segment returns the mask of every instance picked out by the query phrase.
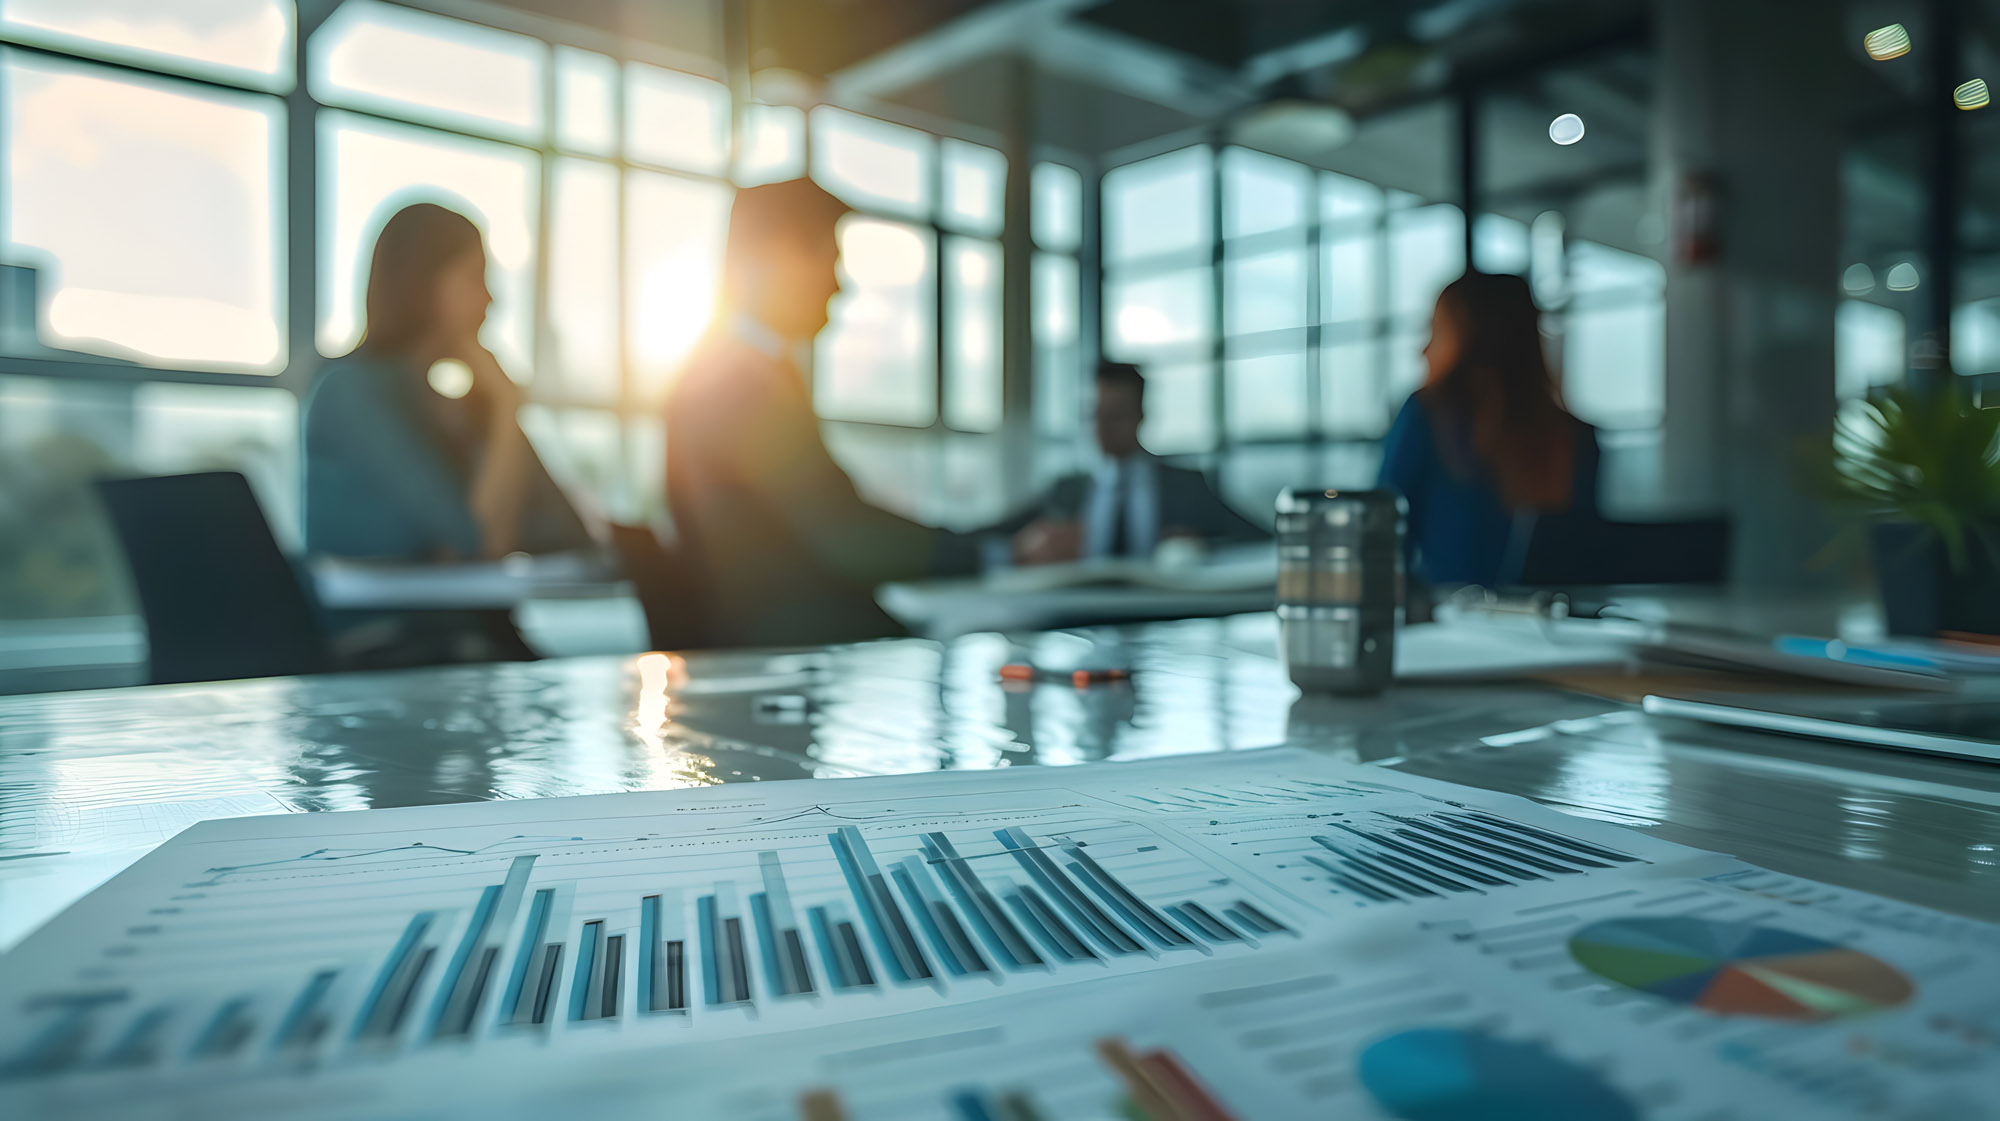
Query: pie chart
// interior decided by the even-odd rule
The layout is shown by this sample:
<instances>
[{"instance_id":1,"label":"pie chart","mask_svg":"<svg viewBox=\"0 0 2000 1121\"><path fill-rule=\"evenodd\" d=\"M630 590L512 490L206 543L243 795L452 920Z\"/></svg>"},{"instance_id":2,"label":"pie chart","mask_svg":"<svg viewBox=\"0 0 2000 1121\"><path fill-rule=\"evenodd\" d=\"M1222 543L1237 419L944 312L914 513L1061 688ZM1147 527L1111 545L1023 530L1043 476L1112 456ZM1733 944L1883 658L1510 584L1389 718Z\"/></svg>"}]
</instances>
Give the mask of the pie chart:
<instances>
[{"instance_id":1,"label":"pie chart","mask_svg":"<svg viewBox=\"0 0 2000 1121\"><path fill-rule=\"evenodd\" d=\"M1535 1044L1509 1040L1478 1031L1450 1028L1423 1028L1393 1034L1374 1041L1361 1052L1357 1062L1357 1077L1383 1110L1406 1121L1638 1121L1638 1108L1591 1070L1568 1061Z\"/></svg>"},{"instance_id":2,"label":"pie chart","mask_svg":"<svg viewBox=\"0 0 2000 1121\"><path fill-rule=\"evenodd\" d=\"M1794 1021L1822 1021L1869 1013L1901 1005L1911 998L1915 987L1905 975L1879 959L1849 947L1772 927L1687 917L1667 916L1607 920L1589 924L1571 936L1568 953L1585 969L1617 984L1720 1014Z\"/></svg>"}]
</instances>

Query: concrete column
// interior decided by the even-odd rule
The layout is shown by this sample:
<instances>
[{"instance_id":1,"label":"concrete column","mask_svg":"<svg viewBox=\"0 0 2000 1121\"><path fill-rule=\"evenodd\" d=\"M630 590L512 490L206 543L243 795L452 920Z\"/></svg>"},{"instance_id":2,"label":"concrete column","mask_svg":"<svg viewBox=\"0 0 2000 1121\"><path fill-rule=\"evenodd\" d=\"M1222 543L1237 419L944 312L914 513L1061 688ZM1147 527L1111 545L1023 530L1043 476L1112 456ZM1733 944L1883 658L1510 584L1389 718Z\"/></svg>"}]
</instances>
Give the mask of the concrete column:
<instances>
[{"instance_id":1,"label":"concrete column","mask_svg":"<svg viewBox=\"0 0 2000 1121\"><path fill-rule=\"evenodd\" d=\"M1813 579L1806 565L1831 532L1810 483L1814 457L1823 456L1834 403L1833 345L1841 232L1841 7L1818 0L1656 0L1656 79L1653 163L1675 242L1666 285L1665 419L1662 448L1663 508L1679 515L1727 513L1736 523L1733 574L1748 593L1796 591ZM1679 203L1693 182L1713 185L1715 253L1707 260L1690 260L1682 253L1686 208Z\"/></svg>"}]
</instances>

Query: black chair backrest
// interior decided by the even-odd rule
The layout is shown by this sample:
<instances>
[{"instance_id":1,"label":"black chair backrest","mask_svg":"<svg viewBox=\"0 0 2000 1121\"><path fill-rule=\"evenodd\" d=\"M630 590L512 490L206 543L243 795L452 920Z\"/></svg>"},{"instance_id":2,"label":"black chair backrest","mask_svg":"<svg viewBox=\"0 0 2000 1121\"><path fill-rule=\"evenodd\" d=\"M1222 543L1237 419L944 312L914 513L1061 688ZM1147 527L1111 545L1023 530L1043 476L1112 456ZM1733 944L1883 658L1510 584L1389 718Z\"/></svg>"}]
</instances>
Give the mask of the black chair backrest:
<instances>
[{"instance_id":1,"label":"black chair backrest","mask_svg":"<svg viewBox=\"0 0 2000 1121\"><path fill-rule=\"evenodd\" d=\"M150 680L158 684L323 672L330 667L327 644L311 598L297 570L280 549L245 477L233 471L98 481L97 492L124 549L148 630Z\"/></svg>"},{"instance_id":2,"label":"black chair backrest","mask_svg":"<svg viewBox=\"0 0 2000 1121\"><path fill-rule=\"evenodd\" d=\"M1610 521L1592 517L1558 516L1536 522L1516 584L1532 587L1562 587L1602 585L1720 583L1727 577L1732 527L1725 517L1646 523Z\"/></svg>"},{"instance_id":3,"label":"black chair backrest","mask_svg":"<svg viewBox=\"0 0 2000 1121\"><path fill-rule=\"evenodd\" d=\"M613 546L641 604L648 627L650 647L659 650L697 649L713 645L703 609L704 600L697 571L680 548L662 541L651 527L611 523L610 533Z\"/></svg>"}]
</instances>

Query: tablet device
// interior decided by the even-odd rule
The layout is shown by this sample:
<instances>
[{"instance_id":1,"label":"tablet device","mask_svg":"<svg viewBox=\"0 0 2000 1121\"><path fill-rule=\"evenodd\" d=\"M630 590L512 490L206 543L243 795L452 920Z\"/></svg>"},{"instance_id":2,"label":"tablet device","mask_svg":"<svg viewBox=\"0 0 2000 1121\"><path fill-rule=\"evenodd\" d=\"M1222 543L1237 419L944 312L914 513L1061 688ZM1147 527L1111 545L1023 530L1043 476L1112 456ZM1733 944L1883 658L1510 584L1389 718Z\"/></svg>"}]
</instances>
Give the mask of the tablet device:
<instances>
[{"instance_id":1,"label":"tablet device","mask_svg":"<svg viewBox=\"0 0 2000 1121\"><path fill-rule=\"evenodd\" d=\"M1718 696L1682 699L1654 695L1643 698L1643 710L1650 714L1681 717L1802 736L1966 758L2000 764L2000 699L1969 699L1961 697L1825 697Z\"/></svg>"}]
</instances>

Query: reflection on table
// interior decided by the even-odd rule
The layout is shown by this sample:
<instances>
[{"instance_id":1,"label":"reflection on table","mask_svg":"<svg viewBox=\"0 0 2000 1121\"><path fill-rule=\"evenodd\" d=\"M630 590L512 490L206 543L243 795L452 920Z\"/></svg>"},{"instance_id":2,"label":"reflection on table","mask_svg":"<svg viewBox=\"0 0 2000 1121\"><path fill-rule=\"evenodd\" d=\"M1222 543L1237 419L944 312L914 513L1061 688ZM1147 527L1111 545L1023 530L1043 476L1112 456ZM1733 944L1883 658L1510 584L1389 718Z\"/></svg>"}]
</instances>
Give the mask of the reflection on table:
<instances>
[{"instance_id":1,"label":"reflection on table","mask_svg":"<svg viewBox=\"0 0 2000 1121\"><path fill-rule=\"evenodd\" d=\"M1530 685L1401 685L1374 700L1299 699L1274 657L1275 620L1266 614L1026 636L970 635L946 643L904 640L800 651L664 654L0 698L0 945L7 944L186 824L203 817L594 793L709 783L1118 760L1289 743L1529 797L1790 872L1983 918L2000 917L2000 768L1649 719L1625 705ZM1056 669L1117 660L1131 669L1130 679L1078 688L1067 679L1003 683L1000 666L1025 662Z\"/></svg>"}]
</instances>

